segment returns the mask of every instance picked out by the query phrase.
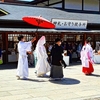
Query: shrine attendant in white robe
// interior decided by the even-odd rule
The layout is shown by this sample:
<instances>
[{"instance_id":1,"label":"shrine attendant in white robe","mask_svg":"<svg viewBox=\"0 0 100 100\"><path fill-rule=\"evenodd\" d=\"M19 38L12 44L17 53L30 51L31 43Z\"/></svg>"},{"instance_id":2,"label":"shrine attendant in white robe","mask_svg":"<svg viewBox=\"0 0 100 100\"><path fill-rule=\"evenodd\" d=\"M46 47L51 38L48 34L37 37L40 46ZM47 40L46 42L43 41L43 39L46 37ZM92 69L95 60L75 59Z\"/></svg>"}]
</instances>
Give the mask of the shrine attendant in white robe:
<instances>
[{"instance_id":1,"label":"shrine attendant in white robe","mask_svg":"<svg viewBox=\"0 0 100 100\"><path fill-rule=\"evenodd\" d=\"M18 79L22 79L20 78L25 79L28 77L28 62L27 53L31 53L31 49L32 43L33 42L37 39L35 38L34 38L30 41L29 42L25 42L25 37L21 35L18 37L19 42L18 45L19 58L18 59L17 73L17 75Z\"/></svg>"},{"instance_id":2,"label":"shrine attendant in white robe","mask_svg":"<svg viewBox=\"0 0 100 100\"><path fill-rule=\"evenodd\" d=\"M82 49L81 54L82 68L82 72L87 75L93 74L91 73L94 71L93 64L94 63L93 58L93 50L90 44L91 38L87 38L85 42L85 44Z\"/></svg>"},{"instance_id":3,"label":"shrine attendant in white robe","mask_svg":"<svg viewBox=\"0 0 100 100\"><path fill-rule=\"evenodd\" d=\"M37 76L45 76L47 72L51 71L50 70L50 66L47 60L48 56L47 57L46 49L44 45L46 43L45 36L42 36L38 41L36 47L37 63L36 66L36 72Z\"/></svg>"}]
</instances>

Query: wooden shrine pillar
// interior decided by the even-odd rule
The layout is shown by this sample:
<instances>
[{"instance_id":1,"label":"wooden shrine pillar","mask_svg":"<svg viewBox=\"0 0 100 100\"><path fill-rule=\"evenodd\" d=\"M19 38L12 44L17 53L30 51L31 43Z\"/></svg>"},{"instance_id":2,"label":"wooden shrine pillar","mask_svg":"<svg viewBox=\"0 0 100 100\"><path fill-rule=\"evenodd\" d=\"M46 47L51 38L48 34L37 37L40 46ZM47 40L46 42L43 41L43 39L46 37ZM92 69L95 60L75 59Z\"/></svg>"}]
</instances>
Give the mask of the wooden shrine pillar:
<instances>
[{"instance_id":1,"label":"wooden shrine pillar","mask_svg":"<svg viewBox=\"0 0 100 100\"><path fill-rule=\"evenodd\" d=\"M86 38L86 34L88 33L84 33L83 36L83 45L84 45Z\"/></svg>"},{"instance_id":2,"label":"wooden shrine pillar","mask_svg":"<svg viewBox=\"0 0 100 100\"><path fill-rule=\"evenodd\" d=\"M61 35L61 39L65 38L64 37L64 33L62 31Z\"/></svg>"},{"instance_id":3,"label":"wooden shrine pillar","mask_svg":"<svg viewBox=\"0 0 100 100\"><path fill-rule=\"evenodd\" d=\"M5 50L5 52L3 54L3 61L4 63L8 63L8 33L4 32L3 34L2 32L3 44L3 50Z\"/></svg>"}]
</instances>

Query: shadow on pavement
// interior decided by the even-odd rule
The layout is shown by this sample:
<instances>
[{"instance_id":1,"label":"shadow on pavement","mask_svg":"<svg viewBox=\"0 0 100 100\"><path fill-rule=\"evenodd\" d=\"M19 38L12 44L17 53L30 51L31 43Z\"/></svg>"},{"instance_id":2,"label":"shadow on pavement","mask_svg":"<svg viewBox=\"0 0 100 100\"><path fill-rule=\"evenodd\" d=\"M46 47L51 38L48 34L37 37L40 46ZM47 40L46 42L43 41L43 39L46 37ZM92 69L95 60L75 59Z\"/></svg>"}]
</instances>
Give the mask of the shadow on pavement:
<instances>
[{"instance_id":1,"label":"shadow on pavement","mask_svg":"<svg viewBox=\"0 0 100 100\"><path fill-rule=\"evenodd\" d=\"M29 79L24 79L26 80L22 79L22 80L26 81L37 82L48 82L46 80L40 79L33 79L27 78Z\"/></svg>"},{"instance_id":2,"label":"shadow on pavement","mask_svg":"<svg viewBox=\"0 0 100 100\"><path fill-rule=\"evenodd\" d=\"M19 63L15 62L13 63L4 64L0 65L0 70L12 69L16 69L17 68L17 64ZM28 68L35 68L32 66L30 67Z\"/></svg>"},{"instance_id":3,"label":"shadow on pavement","mask_svg":"<svg viewBox=\"0 0 100 100\"><path fill-rule=\"evenodd\" d=\"M17 68L17 63L7 63L9 64L4 64L0 65L0 70L9 69L13 69Z\"/></svg>"},{"instance_id":4,"label":"shadow on pavement","mask_svg":"<svg viewBox=\"0 0 100 100\"><path fill-rule=\"evenodd\" d=\"M48 81L55 84L68 85L72 85L79 84L81 82L79 80L70 78L65 78L62 80L50 80L38 79L33 79L27 78L29 79L22 79L23 81L27 81L31 82L29 81L34 82L48 82Z\"/></svg>"},{"instance_id":5,"label":"shadow on pavement","mask_svg":"<svg viewBox=\"0 0 100 100\"><path fill-rule=\"evenodd\" d=\"M90 74L92 75L87 75L89 76L100 77L100 75L94 74Z\"/></svg>"},{"instance_id":6,"label":"shadow on pavement","mask_svg":"<svg viewBox=\"0 0 100 100\"><path fill-rule=\"evenodd\" d=\"M56 80L58 81L54 80L48 80L52 83L64 85L70 85L79 84L81 82L79 80L70 78L64 78L64 80Z\"/></svg>"},{"instance_id":7,"label":"shadow on pavement","mask_svg":"<svg viewBox=\"0 0 100 100\"><path fill-rule=\"evenodd\" d=\"M43 76L37 77L40 78L50 78L50 76L48 75Z\"/></svg>"}]
</instances>

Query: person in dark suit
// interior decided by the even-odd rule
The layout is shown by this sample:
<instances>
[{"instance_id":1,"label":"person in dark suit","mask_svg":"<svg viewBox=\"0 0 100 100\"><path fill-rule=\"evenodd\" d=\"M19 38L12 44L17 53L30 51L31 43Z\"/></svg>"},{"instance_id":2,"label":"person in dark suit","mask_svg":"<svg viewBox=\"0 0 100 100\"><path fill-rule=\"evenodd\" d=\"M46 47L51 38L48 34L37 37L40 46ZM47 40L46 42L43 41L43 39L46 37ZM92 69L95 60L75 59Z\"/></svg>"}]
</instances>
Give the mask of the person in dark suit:
<instances>
[{"instance_id":1,"label":"person in dark suit","mask_svg":"<svg viewBox=\"0 0 100 100\"><path fill-rule=\"evenodd\" d=\"M72 50L73 52L71 43L68 43L67 48L67 53L69 57L70 63L72 63Z\"/></svg>"},{"instance_id":2,"label":"person in dark suit","mask_svg":"<svg viewBox=\"0 0 100 100\"><path fill-rule=\"evenodd\" d=\"M58 37L56 40L55 38L55 45L52 47L51 54L52 59L51 64L52 64L50 74L50 78L52 78L56 80L57 78L57 80L63 78L64 75L63 74L62 62L64 64L62 53L63 53L63 49L61 45L61 41ZM66 65L65 64L65 66L66 66Z\"/></svg>"}]
</instances>

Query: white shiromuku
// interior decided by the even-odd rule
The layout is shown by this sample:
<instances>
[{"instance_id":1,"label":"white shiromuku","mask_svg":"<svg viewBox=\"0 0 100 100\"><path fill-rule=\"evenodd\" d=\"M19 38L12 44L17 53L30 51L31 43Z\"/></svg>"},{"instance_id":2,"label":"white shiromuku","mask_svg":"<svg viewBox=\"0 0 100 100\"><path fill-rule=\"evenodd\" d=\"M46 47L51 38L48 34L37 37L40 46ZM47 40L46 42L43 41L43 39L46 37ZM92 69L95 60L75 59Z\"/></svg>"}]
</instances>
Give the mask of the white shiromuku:
<instances>
[{"instance_id":1,"label":"white shiromuku","mask_svg":"<svg viewBox=\"0 0 100 100\"><path fill-rule=\"evenodd\" d=\"M18 44L18 48L19 56L18 61L17 72L17 76L24 78L24 77L27 78L28 76L28 65L27 52L30 51L31 51L31 47L32 45L31 41L27 42L22 42L21 40Z\"/></svg>"},{"instance_id":2,"label":"white shiromuku","mask_svg":"<svg viewBox=\"0 0 100 100\"><path fill-rule=\"evenodd\" d=\"M50 66L47 60L48 57L47 54L44 44L46 43L45 36L42 36L38 41L36 47L36 49L37 61L36 68L37 76L41 76L46 74L46 73L50 71Z\"/></svg>"}]
</instances>

